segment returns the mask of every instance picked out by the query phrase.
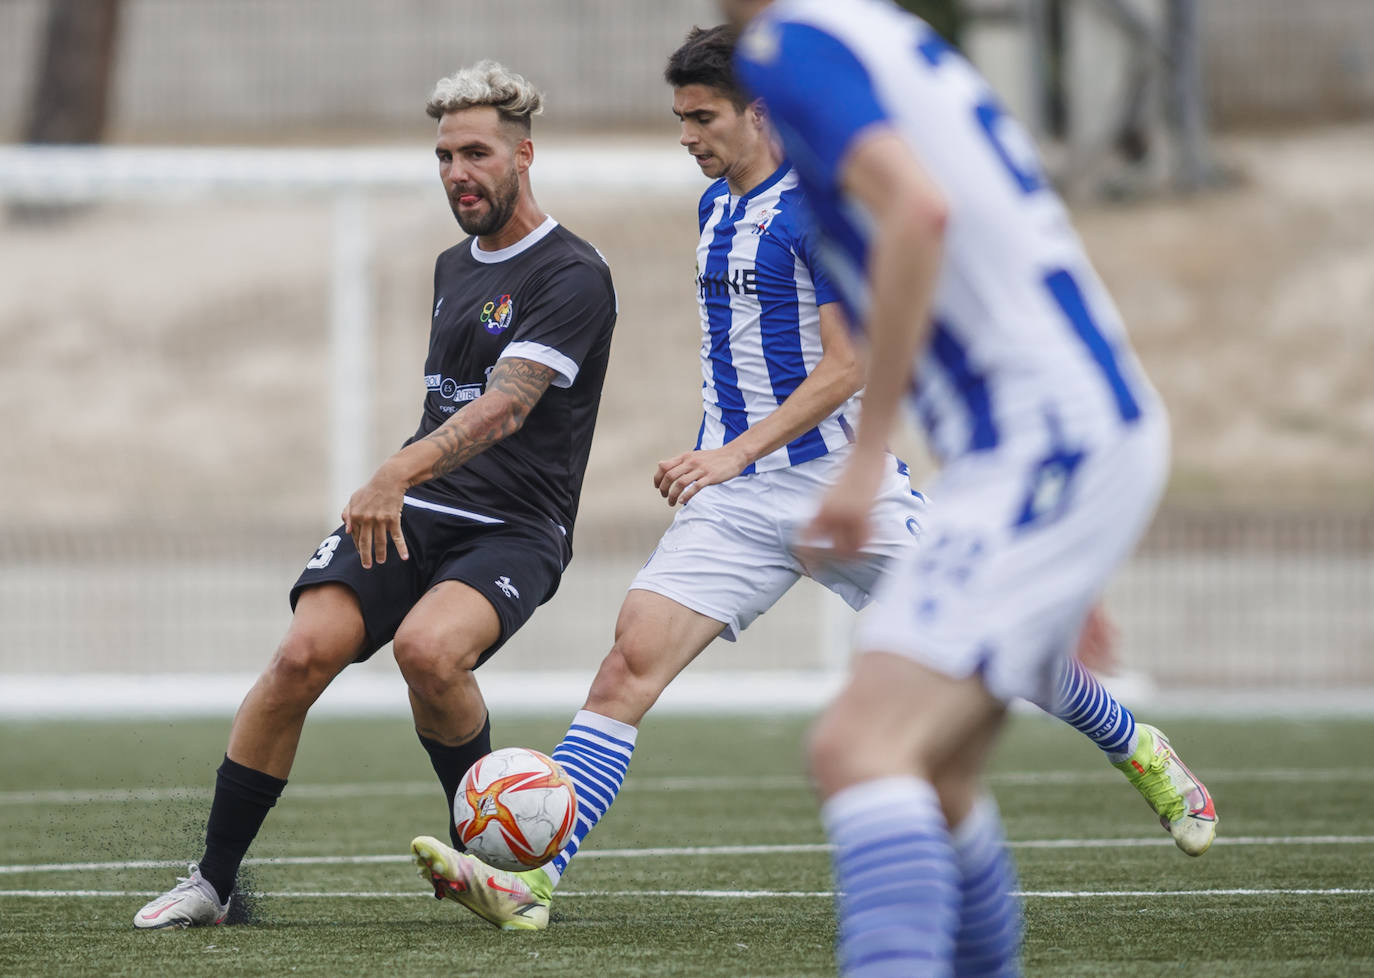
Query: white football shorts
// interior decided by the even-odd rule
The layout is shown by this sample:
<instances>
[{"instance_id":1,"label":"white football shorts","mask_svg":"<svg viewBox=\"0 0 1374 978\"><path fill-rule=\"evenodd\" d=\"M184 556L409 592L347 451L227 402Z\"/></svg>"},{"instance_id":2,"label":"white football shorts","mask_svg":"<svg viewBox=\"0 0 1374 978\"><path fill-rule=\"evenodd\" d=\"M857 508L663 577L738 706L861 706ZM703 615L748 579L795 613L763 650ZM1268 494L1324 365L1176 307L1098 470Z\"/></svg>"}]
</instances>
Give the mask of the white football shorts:
<instances>
[{"instance_id":1,"label":"white football shorts","mask_svg":"<svg viewBox=\"0 0 1374 978\"><path fill-rule=\"evenodd\" d=\"M931 509L923 523L922 543L896 563L877 589L875 608L858 627L856 650L900 653L955 679L978 674L991 694L1004 701L1019 697L1038 703L1050 702L1059 657L1073 651L1083 622L1115 568L1128 557L1150 520L1166 479L1169 449L1168 421L1161 411L1148 413L1114 442L1094 448L982 453L961 457L943 469L931 485Z\"/></svg>"},{"instance_id":2,"label":"white football shorts","mask_svg":"<svg viewBox=\"0 0 1374 978\"><path fill-rule=\"evenodd\" d=\"M760 615L772 607L801 576L810 576L858 610L867 605L885 568L913 546L925 522L925 499L912 491L905 466L890 455L890 469L877 501L871 525L872 537L859 560L805 566L793 550L800 532L810 523L826 490L836 481L850 453L848 446L799 465L742 476L701 489L680 511L629 588L655 592L725 625L722 636L732 641Z\"/></svg>"}]
</instances>

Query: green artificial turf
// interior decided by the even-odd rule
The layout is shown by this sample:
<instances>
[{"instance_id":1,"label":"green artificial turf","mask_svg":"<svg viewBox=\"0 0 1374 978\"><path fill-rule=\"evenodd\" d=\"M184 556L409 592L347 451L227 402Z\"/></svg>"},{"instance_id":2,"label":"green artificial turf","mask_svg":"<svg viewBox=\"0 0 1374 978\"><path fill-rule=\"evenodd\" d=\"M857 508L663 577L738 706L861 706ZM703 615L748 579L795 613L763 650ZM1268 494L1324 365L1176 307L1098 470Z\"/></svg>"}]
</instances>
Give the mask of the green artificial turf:
<instances>
[{"instance_id":1,"label":"green artificial turf","mask_svg":"<svg viewBox=\"0 0 1374 978\"><path fill-rule=\"evenodd\" d=\"M228 719L0 724L0 975L415 975L778 976L833 975L834 914L828 860L802 757L803 718L649 717L622 798L575 860L555 898L551 928L538 934L502 934L450 902L433 901L405 858L413 835L445 835L443 803L413 731L404 719L311 720L287 791L254 846L242 885L253 893L246 925L154 933L133 931L132 914L199 856L209 792L227 733ZM1031 976L1374 976L1374 773L1362 766L1374 725L1361 720L1161 722L1184 757L1213 790L1222 819L1219 843L1200 860L1177 852L1138 796L1085 739L1046 717L1017 716L998 753L993 780L1026 893L1025 971ZM567 719L496 718L493 742L551 749ZM739 853L717 847L776 846L774 851Z\"/></svg>"}]
</instances>

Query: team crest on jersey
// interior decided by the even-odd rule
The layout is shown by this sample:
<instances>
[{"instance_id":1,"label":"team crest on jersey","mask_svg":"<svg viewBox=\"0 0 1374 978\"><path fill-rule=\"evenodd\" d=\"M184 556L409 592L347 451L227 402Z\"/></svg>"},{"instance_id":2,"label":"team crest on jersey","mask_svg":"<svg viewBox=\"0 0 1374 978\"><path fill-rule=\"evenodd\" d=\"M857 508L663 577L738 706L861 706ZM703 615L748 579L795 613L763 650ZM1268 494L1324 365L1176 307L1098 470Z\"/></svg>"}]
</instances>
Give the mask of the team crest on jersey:
<instances>
[{"instance_id":1,"label":"team crest on jersey","mask_svg":"<svg viewBox=\"0 0 1374 978\"><path fill-rule=\"evenodd\" d=\"M769 65L777 59L781 46L781 39L777 25L764 18L756 18L739 39L739 45L746 57L761 65Z\"/></svg>"},{"instance_id":2,"label":"team crest on jersey","mask_svg":"<svg viewBox=\"0 0 1374 978\"><path fill-rule=\"evenodd\" d=\"M764 207L752 217L751 231L754 235L759 236L765 233L773 218L781 212L777 209Z\"/></svg>"},{"instance_id":3,"label":"team crest on jersey","mask_svg":"<svg viewBox=\"0 0 1374 978\"><path fill-rule=\"evenodd\" d=\"M510 325L513 314L513 308L511 295L507 293L485 303L480 317L480 321L487 331L494 335L500 334Z\"/></svg>"}]
</instances>

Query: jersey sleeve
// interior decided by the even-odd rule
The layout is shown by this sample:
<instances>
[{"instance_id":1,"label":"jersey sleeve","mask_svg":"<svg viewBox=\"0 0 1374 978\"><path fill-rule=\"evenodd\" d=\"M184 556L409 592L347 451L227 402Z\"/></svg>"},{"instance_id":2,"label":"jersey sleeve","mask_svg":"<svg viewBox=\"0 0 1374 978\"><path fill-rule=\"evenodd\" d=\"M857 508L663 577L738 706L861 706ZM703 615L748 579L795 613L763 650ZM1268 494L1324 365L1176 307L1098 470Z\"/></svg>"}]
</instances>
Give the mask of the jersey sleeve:
<instances>
[{"instance_id":1,"label":"jersey sleeve","mask_svg":"<svg viewBox=\"0 0 1374 978\"><path fill-rule=\"evenodd\" d=\"M713 182L702 195L699 202L699 234L704 232L706 223L713 211L716 201L727 189L726 181L722 178Z\"/></svg>"},{"instance_id":2,"label":"jersey sleeve","mask_svg":"<svg viewBox=\"0 0 1374 978\"><path fill-rule=\"evenodd\" d=\"M519 358L539 363L558 371L552 386L563 388L571 387L586 356L605 335L615 316L615 297L605 270L595 268L586 260L565 264L554 271L526 296L520 297L525 309L514 309L517 318L515 334L498 359Z\"/></svg>"},{"instance_id":3,"label":"jersey sleeve","mask_svg":"<svg viewBox=\"0 0 1374 978\"><path fill-rule=\"evenodd\" d=\"M765 102L774 124L797 138L786 140L793 162L821 186L838 186L840 166L856 135L869 126L889 118L878 99L869 72L849 48L836 37L811 25L773 20L766 15L747 31L736 48L735 68L742 85ZM795 148L804 145L807 158Z\"/></svg>"},{"instance_id":4,"label":"jersey sleeve","mask_svg":"<svg viewBox=\"0 0 1374 978\"><path fill-rule=\"evenodd\" d=\"M829 277L815 247L814 233L808 227L798 232L794 244L797 256L805 266L810 274L815 291L816 305L820 305L840 301L840 297Z\"/></svg>"}]
</instances>

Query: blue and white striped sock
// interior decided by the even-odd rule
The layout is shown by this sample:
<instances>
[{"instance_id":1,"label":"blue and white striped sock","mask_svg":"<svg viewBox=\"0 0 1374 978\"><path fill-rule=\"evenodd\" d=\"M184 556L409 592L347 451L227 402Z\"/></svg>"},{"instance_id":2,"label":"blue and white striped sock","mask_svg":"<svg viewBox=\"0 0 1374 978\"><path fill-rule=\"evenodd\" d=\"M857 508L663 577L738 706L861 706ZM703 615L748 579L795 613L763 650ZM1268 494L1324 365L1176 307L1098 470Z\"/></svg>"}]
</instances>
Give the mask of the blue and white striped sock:
<instances>
[{"instance_id":1,"label":"blue and white striped sock","mask_svg":"<svg viewBox=\"0 0 1374 978\"><path fill-rule=\"evenodd\" d=\"M1129 758L1137 746L1136 723L1132 713L1105 689L1092 673L1074 657L1061 658L1056 687L1054 715L1086 735L1104 751L1114 764Z\"/></svg>"},{"instance_id":2,"label":"blue and white striped sock","mask_svg":"<svg viewBox=\"0 0 1374 978\"><path fill-rule=\"evenodd\" d=\"M912 978L951 975L960 898L954 854L936 793L930 783L905 775L863 782L840 791L825 802L821 815L834 850L839 928L837 951L841 974L849 978Z\"/></svg>"},{"instance_id":3,"label":"blue and white striped sock","mask_svg":"<svg viewBox=\"0 0 1374 978\"><path fill-rule=\"evenodd\" d=\"M578 800L578 812L573 838L557 856L542 868L555 886L586 836L605 814L615 799L625 778L635 745L638 728L593 712L582 710L577 713L563 739L551 754L574 782Z\"/></svg>"},{"instance_id":4,"label":"blue and white striped sock","mask_svg":"<svg viewBox=\"0 0 1374 978\"><path fill-rule=\"evenodd\" d=\"M1020 974L1019 961L1022 916L1019 900L1015 895L1016 883L1015 868L1005 844L997 806L990 796L983 796L950 835L959 872L962 899L959 929L956 940L954 975L958 978L1012 978Z\"/></svg>"}]
</instances>

